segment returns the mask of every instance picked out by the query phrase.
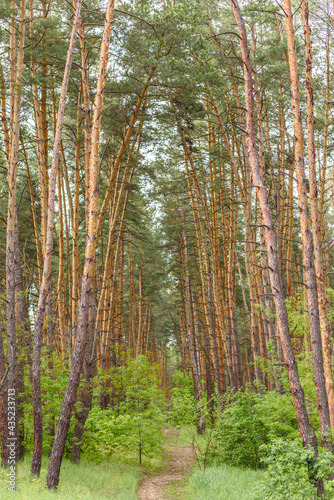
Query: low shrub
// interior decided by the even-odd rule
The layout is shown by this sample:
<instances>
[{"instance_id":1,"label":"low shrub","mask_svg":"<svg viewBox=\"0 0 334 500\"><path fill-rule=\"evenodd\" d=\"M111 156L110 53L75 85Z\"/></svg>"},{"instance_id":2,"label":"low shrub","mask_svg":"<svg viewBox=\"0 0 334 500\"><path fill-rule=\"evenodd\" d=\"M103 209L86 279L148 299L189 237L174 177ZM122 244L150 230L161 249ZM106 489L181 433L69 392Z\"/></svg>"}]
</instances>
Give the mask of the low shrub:
<instances>
[{"instance_id":1,"label":"low shrub","mask_svg":"<svg viewBox=\"0 0 334 500\"><path fill-rule=\"evenodd\" d=\"M116 451L126 454L133 452L138 453L139 460L140 464L144 455L150 457L162 450L162 436L163 418L159 418L157 414L152 415L148 412L129 415L131 414L116 415L115 410L111 408L102 411L99 406L94 406L90 412L85 426L85 430L82 445L82 450L85 456L92 460L99 462L105 459L109 459Z\"/></svg>"},{"instance_id":2,"label":"low shrub","mask_svg":"<svg viewBox=\"0 0 334 500\"><path fill-rule=\"evenodd\" d=\"M289 393L281 395L275 391L265 393L261 395L248 388L244 392L240 391L231 398L221 415L216 424L215 438L212 447L211 456L217 463L226 462L235 466L258 468L263 467L262 459L265 452L263 446L278 438L289 440L297 438L299 434L297 421L292 399Z\"/></svg>"},{"instance_id":3,"label":"low shrub","mask_svg":"<svg viewBox=\"0 0 334 500\"><path fill-rule=\"evenodd\" d=\"M311 483L309 478L313 475L318 478L322 478L325 483L326 493L325 498L333 499L334 491L330 483L326 483L326 479L332 471L331 465L333 458L329 453L322 452L316 458L312 447L303 448L300 438L289 442L279 439L275 439L270 445L266 445L262 447L264 455L262 459L263 464L267 469L265 475L255 490L257 500L300 500L317 498L317 490L315 485Z\"/></svg>"},{"instance_id":4,"label":"low shrub","mask_svg":"<svg viewBox=\"0 0 334 500\"><path fill-rule=\"evenodd\" d=\"M102 411L98 405L94 405L88 416L85 426L82 443L82 451L86 457L97 462L109 458L117 451L124 455L137 453L140 464L143 456L150 458L162 452L162 431L165 420L165 413L166 401L162 390L160 389L154 367L145 356L140 356L136 359L128 359L126 365L119 367L110 374L111 386L117 395L115 399L117 403Z\"/></svg>"},{"instance_id":5,"label":"low shrub","mask_svg":"<svg viewBox=\"0 0 334 500\"><path fill-rule=\"evenodd\" d=\"M173 377L173 382L174 386L171 391L170 409L169 419L171 423L178 426L196 424L196 403L193 390L193 382L191 377L180 371L177 371Z\"/></svg>"}]
</instances>

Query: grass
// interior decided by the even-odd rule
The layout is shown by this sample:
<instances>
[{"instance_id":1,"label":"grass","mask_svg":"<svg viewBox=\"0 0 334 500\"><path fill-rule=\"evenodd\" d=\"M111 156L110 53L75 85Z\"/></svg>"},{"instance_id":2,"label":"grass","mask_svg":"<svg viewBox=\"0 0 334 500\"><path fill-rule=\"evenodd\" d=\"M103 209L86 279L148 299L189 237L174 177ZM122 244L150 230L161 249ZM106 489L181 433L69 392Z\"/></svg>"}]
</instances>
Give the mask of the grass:
<instances>
[{"instance_id":1,"label":"grass","mask_svg":"<svg viewBox=\"0 0 334 500\"><path fill-rule=\"evenodd\" d=\"M216 466L212 465L203 470L203 462L207 445L208 435L206 432L203 436L197 435L195 426L183 426L180 428L179 443L193 443L197 457L198 463L194 465L193 471L187 478L187 483L184 488L181 496L182 500L206 500L210 499L219 500L256 500L256 494L253 488L264 476L265 472L238 468L223 464Z\"/></svg>"},{"instance_id":2,"label":"grass","mask_svg":"<svg viewBox=\"0 0 334 500\"><path fill-rule=\"evenodd\" d=\"M184 490L184 500L206 500L210 499L219 500L256 500L255 493L252 492L253 486L260 481L264 473L260 471L256 471L248 469L240 469L223 464L219 466L212 466L208 467L204 470L195 469L189 477L188 483Z\"/></svg>"},{"instance_id":3,"label":"grass","mask_svg":"<svg viewBox=\"0 0 334 500\"><path fill-rule=\"evenodd\" d=\"M27 456L24 461L19 463L17 467L16 483L17 488L14 494L16 500L25 500L29 498L36 500L58 499L65 500L84 500L88 499L137 500L137 489L144 470L150 474L158 472L167 466L161 456L144 460L142 467L138 466L138 457L130 456L126 458L115 454L111 460L97 464L83 460L78 464L73 464L68 460L63 460L60 477L59 486L56 491L49 491L46 487L46 476L48 464L48 459L44 456L40 478L30 476L31 456ZM256 496L252 492L253 486L263 478L264 472L231 467L227 465L209 466L204 470L195 465L193 471L189 476L177 484L171 484L168 489L173 498L185 500L256 500ZM13 492L8 491L7 475L8 470L0 468L0 496L1 500L13 499ZM191 443L196 428L190 428L181 427L178 439L179 444ZM205 436L196 436L197 444L205 449ZM172 448L177 444L173 440L170 444Z\"/></svg>"},{"instance_id":4,"label":"grass","mask_svg":"<svg viewBox=\"0 0 334 500\"><path fill-rule=\"evenodd\" d=\"M42 468L40 478L31 477L30 473L31 457L28 456L24 461L19 463L17 467L17 488L15 493L8 491L7 475L8 471L0 467L0 496L1 500L13 499L13 494L16 500L25 500L29 498L36 500L52 499L71 500L101 499L132 500L137 500L136 490L142 475L140 468L133 460L122 461L116 458L107 462L96 464L82 460L81 464L72 464L69 460L64 460L62 465L59 484L57 491L49 491L46 487L46 478L48 459L43 457Z\"/></svg>"}]
</instances>

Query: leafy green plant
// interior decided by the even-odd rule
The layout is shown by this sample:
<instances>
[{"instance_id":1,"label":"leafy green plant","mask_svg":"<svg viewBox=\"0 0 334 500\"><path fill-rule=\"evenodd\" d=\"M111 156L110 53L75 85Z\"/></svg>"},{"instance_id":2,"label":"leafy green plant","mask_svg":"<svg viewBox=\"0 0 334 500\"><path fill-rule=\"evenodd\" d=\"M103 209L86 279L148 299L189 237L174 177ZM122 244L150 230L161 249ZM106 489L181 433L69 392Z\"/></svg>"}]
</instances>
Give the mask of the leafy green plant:
<instances>
[{"instance_id":1,"label":"leafy green plant","mask_svg":"<svg viewBox=\"0 0 334 500\"><path fill-rule=\"evenodd\" d=\"M256 487L256 497L260 500L300 500L316 498L317 494L315 485L311 483L309 478L313 473L316 478L326 479L331 472L331 465L333 457L330 454L322 452L318 457L314 457L314 450L310 447L304 449L299 438L289 442L282 439L276 439L269 445L261 446L265 456L261 460L267 469L265 478L261 480L259 486ZM333 498L333 487L326 483L326 494L325 498Z\"/></svg>"},{"instance_id":2,"label":"leafy green plant","mask_svg":"<svg viewBox=\"0 0 334 500\"><path fill-rule=\"evenodd\" d=\"M91 459L97 461L109 458L117 451L123 454L136 453L141 464L143 456L152 457L162 451L162 431L165 420L165 414L166 402L163 392L159 386L156 374L156 367L152 366L146 356L140 356L136 359L127 358L127 364L112 370L109 374L111 387L117 403L102 411L99 406L95 405L90 412L86 422L82 445L82 449L85 455ZM103 373L104 379L107 374Z\"/></svg>"},{"instance_id":3,"label":"leafy green plant","mask_svg":"<svg viewBox=\"0 0 334 500\"><path fill-rule=\"evenodd\" d=\"M176 371L173 377L174 388L173 386L171 393L169 420L173 425L181 426L186 425L198 425L200 421L204 422L206 428L211 426L211 418L209 404L206 393L203 394L203 398L195 399L192 378L180 371ZM211 402L213 407L217 408L219 406L217 403L219 395L215 394L213 397Z\"/></svg>"},{"instance_id":4,"label":"leafy green plant","mask_svg":"<svg viewBox=\"0 0 334 500\"><path fill-rule=\"evenodd\" d=\"M211 447L214 441L215 432L214 428L209 429L203 434L199 436L193 429L191 430L187 428L191 438L191 442L195 458L198 466L200 470L205 470L210 459Z\"/></svg>"},{"instance_id":5,"label":"leafy green plant","mask_svg":"<svg viewBox=\"0 0 334 500\"><path fill-rule=\"evenodd\" d=\"M139 461L141 464L143 455L151 456L162 450L162 435L163 419L151 418L147 412L144 413L116 415L114 408L109 408L105 410L101 410L98 406L93 406L86 423L82 447L85 456L94 461L99 462L104 459L109 459L116 451L126 454L133 452L138 453Z\"/></svg>"},{"instance_id":6,"label":"leafy green plant","mask_svg":"<svg viewBox=\"0 0 334 500\"><path fill-rule=\"evenodd\" d=\"M288 315L290 330L295 337L300 337L309 336L309 322L307 305L306 298L305 294L303 289L298 288L295 294L286 299L286 304Z\"/></svg>"},{"instance_id":7,"label":"leafy green plant","mask_svg":"<svg viewBox=\"0 0 334 500\"><path fill-rule=\"evenodd\" d=\"M171 392L170 408L171 408L169 419L175 425L188 425L196 423L196 403L193 391L193 383L191 377L180 371L176 371L173 377L173 382L174 386Z\"/></svg>"},{"instance_id":8,"label":"leafy green plant","mask_svg":"<svg viewBox=\"0 0 334 500\"><path fill-rule=\"evenodd\" d=\"M262 446L279 437L289 440L298 438L298 425L291 395L287 394L281 395L275 391L265 393L261 395L248 388L244 392L240 391L234 395L232 400L228 401L226 406L220 418L217 422L215 437L212 447L211 458L218 462L227 462L232 465L246 467L258 468L263 466L261 460L264 456L264 450Z\"/></svg>"}]
</instances>

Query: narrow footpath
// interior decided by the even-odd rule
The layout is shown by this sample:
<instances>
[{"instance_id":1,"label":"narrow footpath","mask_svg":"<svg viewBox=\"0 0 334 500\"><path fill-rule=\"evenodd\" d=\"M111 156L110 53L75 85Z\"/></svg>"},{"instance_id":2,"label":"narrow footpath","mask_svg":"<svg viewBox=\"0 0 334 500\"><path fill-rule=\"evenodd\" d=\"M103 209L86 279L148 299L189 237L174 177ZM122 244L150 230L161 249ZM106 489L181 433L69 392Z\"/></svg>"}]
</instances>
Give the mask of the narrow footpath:
<instances>
[{"instance_id":1,"label":"narrow footpath","mask_svg":"<svg viewBox=\"0 0 334 500\"><path fill-rule=\"evenodd\" d=\"M153 476L144 478L139 487L138 494L139 500L182 500L182 488L184 485L184 479L190 471L195 459L193 450L191 444L186 444L178 445L178 438L179 432L177 428L173 428L164 431L166 438L166 446L165 450L166 462L166 469Z\"/></svg>"}]
</instances>

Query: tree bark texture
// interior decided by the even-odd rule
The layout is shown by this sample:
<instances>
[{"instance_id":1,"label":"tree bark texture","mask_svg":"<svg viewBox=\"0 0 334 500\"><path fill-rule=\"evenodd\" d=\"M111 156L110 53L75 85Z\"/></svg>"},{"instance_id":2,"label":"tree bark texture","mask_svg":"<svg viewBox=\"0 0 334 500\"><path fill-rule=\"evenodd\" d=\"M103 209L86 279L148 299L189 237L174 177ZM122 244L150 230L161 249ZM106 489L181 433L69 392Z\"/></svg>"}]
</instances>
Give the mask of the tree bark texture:
<instances>
[{"instance_id":1,"label":"tree bark texture","mask_svg":"<svg viewBox=\"0 0 334 500\"><path fill-rule=\"evenodd\" d=\"M48 211L44 263L35 323L33 352L32 373L33 406L34 420L34 450L31 468L31 473L38 476L40 472L43 448L43 430L42 407L40 382L41 372L40 368L43 326L47 298L50 288L52 254L53 250L54 228L55 198L57 178L59 163L61 140L67 92L74 51L80 14L81 4L81 0L78 0L74 19L63 79L58 109L52 161L49 185L48 200Z\"/></svg>"},{"instance_id":2,"label":"tree bark texture","mask_svg":"<svg viewBox=\"0 0 334 500\"><path fill-rule=\"evenodd\" d=\"M99 143L104 90L106 81L106 74L114 8L114 0L110 0L107 5L103 37L101 45L99 69L93 117L89 177L88 181L89 189L87 202L89 213L86 240L86 247L78 319L78 324L69 377L61 409L50 459L47 476L47 488L56 488L59 481L59 476L71 414L76 397L87 340L88 320L89 298L92 291L95 268L95 255L97 236L97 229L99 202Z\"/></svg>"},{"instance_id":3,"label":"tree bark texture","mask_svg":"<svg viewBox=\"0 0 334 500\"><path fill-rule=\"evenodd\" d=\"M287 369L288 377L296 411L297 419L300 433L304 446L310 445L317 449L317 442L311 429L306 408L303 388L300 383L296 362L291 342L287 313L280 277L274 227L268 197L268 192L261 175L256 147L254 120L254 105L252 71L248 47L246 28L237 0L231 0L234 15L238 26L240 38L240 45L243 63L245 88L247 143L253 181L259 200L263 221L265 225L265 234L270 274L270 282L275 304L277 319L285 364Z\"/></svg>"},{"instance_id":4,"label":"tree bark texture","mask_svg":"<svg viewBox=\"0 0 334 500\"><path fill-rule=\"evenodd\" d=\"M291 88L291 106L294 128L295 154L295 165L297 181L299 215L303 250L303 261L308 307L313 370L317 401L317 407L319 416L322 444L330 452L333 448L330 436L330 419L323 365L322 345L320 328L317 285L313 251L313 241L310 223L304 159L304 142L300 103L299 80L292 9L290 0L284 0L285 21L286 27ZM310 116L311 108L310 63L310 46L307 50L307 66L308 124L312 125L309 120L315 119ZM313 209L316 208L316 200L313 186ZM312 149L312 137L310 137L310 147ZM312 150L311 155L312 164Z\"/></svg>"}]
</instances>

